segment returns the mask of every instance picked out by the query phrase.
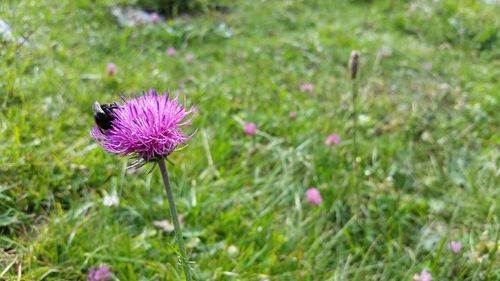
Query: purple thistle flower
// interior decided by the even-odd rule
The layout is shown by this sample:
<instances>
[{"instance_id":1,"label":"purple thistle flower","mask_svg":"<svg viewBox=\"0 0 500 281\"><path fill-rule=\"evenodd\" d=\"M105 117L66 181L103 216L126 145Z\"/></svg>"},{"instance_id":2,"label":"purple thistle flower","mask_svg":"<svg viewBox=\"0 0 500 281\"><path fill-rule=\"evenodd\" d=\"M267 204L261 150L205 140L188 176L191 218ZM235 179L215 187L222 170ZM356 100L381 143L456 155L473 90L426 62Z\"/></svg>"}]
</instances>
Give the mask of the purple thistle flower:
<instances>
[{"instance_id":1,"label":"purple thistle flower","mask_svg":"<svg viewBox=\"0 0 500 281\"><path fill-rule=\"evenodd\" d=\"M110 280L111 276L111 273L108 267L106 266L101 266L98 268L91 268L87 276L87 281L106 281Z\"/></svg>"},{"instance_id":2,"label":"purple thistle flower","mask_svg":"<svg viewBox=\"0 0 500 281\"><path fill-rule=\"evenodd\" d=\"M159 96L153 88L148 92L144 91L143 95L129 100L122 97L124 104L120 105L115 103L111 106L112 110L106 109L111 115L111 123L109 129L104 130L96 125L91 130L91 134L98 143L102 147L108 152L123 156L137 156L145 161L149 161L166 157L172 153L178 145L182 145L192 137L183 133L180 128L191 124L190 119L184 120L196 109L192 108L187 111L186 107L178 102L178 96L169 100L169 92Z\"/></svg>"}]
</instances>

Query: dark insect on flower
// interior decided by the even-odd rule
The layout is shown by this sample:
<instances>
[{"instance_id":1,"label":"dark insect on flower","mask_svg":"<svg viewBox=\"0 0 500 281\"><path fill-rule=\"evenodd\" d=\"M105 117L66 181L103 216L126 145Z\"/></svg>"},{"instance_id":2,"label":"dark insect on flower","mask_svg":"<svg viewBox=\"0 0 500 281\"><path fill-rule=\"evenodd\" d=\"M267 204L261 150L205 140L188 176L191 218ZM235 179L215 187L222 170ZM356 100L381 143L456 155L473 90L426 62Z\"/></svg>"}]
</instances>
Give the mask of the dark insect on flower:
<instances>
[{"instance_id":1,"label":"dark insect on flower","mask_svg":"<svg viewBox=\"0 0 500 281\"><path fill-rule=\"evenodd\" d=\"M95 122L98 127L102 133L112 128L112 121L116 118L113 114L113 110L117 108L117 104L100 104L96 101L93 105L93 109Z\"/></svg>"}]
</instances>

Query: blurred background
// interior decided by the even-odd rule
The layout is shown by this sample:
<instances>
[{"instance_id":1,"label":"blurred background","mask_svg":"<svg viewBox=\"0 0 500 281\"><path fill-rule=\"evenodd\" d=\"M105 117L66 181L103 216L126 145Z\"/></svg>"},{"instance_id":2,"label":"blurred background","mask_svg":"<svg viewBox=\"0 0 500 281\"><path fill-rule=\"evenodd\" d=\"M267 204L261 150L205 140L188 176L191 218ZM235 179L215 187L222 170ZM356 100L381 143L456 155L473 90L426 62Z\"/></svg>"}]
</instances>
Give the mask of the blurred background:
<instances>
[{"instance_id":1,"label":"blurred background","mask_svg":"<svg viewBox=\"0 0 500 281\"><path fill-rule=\"evenodd\" d=\"M183 280L160 175L149 167L127 169L127 160L105 153L88 134L93 123L92 102L110 103L152 87L179 95L197 108L190 133L198 130L187 148L171 155L170 173L196 280L428 280L425 271L435 280L499 280L499 197L500 2L493 0L391 0L230 1L226 0L1 0L0 5L0 280L85 280L92 267L108 266L111 280ZM352 49L360 53L355 112L348 62ZM320 203L305 194L311 187L319 191ZM352 138L356 130L357 149Z\"/></svg>"}]
</instances>

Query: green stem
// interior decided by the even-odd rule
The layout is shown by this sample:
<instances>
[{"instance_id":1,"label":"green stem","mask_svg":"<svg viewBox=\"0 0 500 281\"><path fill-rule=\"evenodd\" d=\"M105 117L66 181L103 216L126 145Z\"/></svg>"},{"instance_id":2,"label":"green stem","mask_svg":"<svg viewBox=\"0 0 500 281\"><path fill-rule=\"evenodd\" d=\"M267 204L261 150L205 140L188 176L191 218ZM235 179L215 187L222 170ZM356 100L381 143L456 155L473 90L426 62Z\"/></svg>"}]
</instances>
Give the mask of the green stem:
<instances>
[{"instance_id":1,"label":"green stem","mask_svg":"<svg viewBox=\"0 0 500 281\"><path fill-rule=\"evenodd\" d=\"M352 79L352 107L353 111L352 116L353 120L353 165L356 165L357 149L357 117L356 106L357 88L356 81Z\"/></svg>"},{"instance_id":2,"label":"green stem","mask_svg":"<svg viewBox=\"0 0 500 281\"><path fill-rule=\"evenodd\" d=\"M180 225L175 204L167 170L164 159L162 157L158 162L167 195L167 197L174 227L176 238L179 246L179 250L181 255L181 261L184 271L185 276L187 281L192 281L188 258L187 259L187 254Z\"/></svg>"}]
</instances>

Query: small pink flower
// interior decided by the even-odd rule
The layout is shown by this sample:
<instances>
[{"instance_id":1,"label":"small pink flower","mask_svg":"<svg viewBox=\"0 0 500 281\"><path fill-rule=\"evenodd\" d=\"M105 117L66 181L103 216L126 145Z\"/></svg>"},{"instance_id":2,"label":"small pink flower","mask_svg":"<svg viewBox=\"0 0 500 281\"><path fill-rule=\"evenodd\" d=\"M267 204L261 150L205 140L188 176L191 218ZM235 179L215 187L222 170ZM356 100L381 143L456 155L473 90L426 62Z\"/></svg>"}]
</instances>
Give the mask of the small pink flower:
<instances>
[{"instance_id":1,"label":"small pink flower","mask_svg":"<svg viewBox=\"0 0 500 281\"><path fill-rule=\"evenodd\" d=\"M108 75L112 76L116 74L117 68L115 64L113 63L108 63L107 66L107 71Z\"/></svg>"},{"instance_id":2,"label":"small pink flower","mask_svg":"<svg viewBox=\"0 0 500 281\"><path fill-rule=\"evenodd\" d=\"M308 202L313 205L320 205L322 201L322 198L320 193L319 190L313 187L307 190L305 195Z\"/></svg>"},{"instance_id":3,"label":"small pink flower","mask_svg":"<svg viewBox=\"0 0 500 281\"><path fill-rule=\"evenodd\" d=\"M314 85L310 83L303 83L300 88L301 91L304 92L312 92L314 89Z\"/></svg>"},{"instance_id":4,"label":"small pink flower","mask_svg":"<svg viewBox=\"0 0 500 281\"><path fill-rule=\"evenodd\" d=\"M458 254L461 250L462 246L461 242L457 241L451 241L448 245L448 247L453 253Z\"/></svg>"},{"instance_id":5,"label":"small pink flower","mask_svg":"<svg viewBox=\"0 0 500 281\"><path fill-rule=\"evenodd\" d=\"M253 136L255 135L257 131L257 127L255 123L249 123L244 126L244 130L245 134L249 136Z\"/></svg>"},{"instance_id":6,"label":"small pink flower","mask_svg":"<svg viewBox=\"0 0 500 281\"><path fill-rule=\"evenodd\" d=\"M101 266L97 268L91 268L88 273L87 277L87 281L106 281L110 280L111 276L111 273L108 267L106 266Z\"/></svg>"},{"instance_id":7,"label":"small pink flower","mask_svg":"<svg viewBox=\"0 0 500 281\"><path fill-rule=\"evenodd\" d=\"M190 53L189 52L186 56L186 61L189 63L193 62L194 58L194 54Z\"/></svg>"},{"instance_id":8,"label":"small pink flower","mask_svg":"<svg viewBox=\"0 0 500 281\"><path fill-rule=\"evenodd\" d=\"M172 47L171 47L167 49L167 55L171 57L176 55L176 49Z\"/></svg>"},{"instance_id":9,"label":"small pink flower","mask_svg":"<svg viewBox=\"0 0 500 281\"><path fill-rule=\"evenodd\" d=\"M297 117L297 112L296 111L292 111L289 113L289 117L293 119Z\"/></svg>"},{"instance_id":10,"label":"small pink flower","mask_svg":"<svg viewBox=\"0 0 500 281\"><path fill-rule=\"evenodd\" d=\"M336 145L340 144L340 142L341 140L339 135L335 133L333 133L326 138L325 143L326 145L331 146L334 144Z\"/></svg>"},{"instance_id":11,"label":"small pink flower","mask_svg":"<svg viewBox=\"0 0 500 281\"><path fill-rule=\"evenodd\" d=\"M424 271L423 269L419 275L418 273L413 276L413 281L432 281L432 277L430 273L424 269Z\"/></svg>"},{"instance_id":12,"label":"small pink flower","mask_svg":"<svg viewBox=\"0 0 500 281\"><path fill-rule=\"evenodd\" d=\"M154 14L153 12L150 16L150 19L151 23L155 24L156 23L159 21L159 16L158 14L154 12Z\"/></svg>"}]
</instances>

